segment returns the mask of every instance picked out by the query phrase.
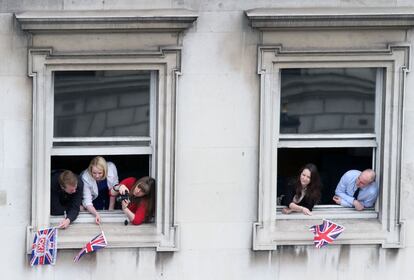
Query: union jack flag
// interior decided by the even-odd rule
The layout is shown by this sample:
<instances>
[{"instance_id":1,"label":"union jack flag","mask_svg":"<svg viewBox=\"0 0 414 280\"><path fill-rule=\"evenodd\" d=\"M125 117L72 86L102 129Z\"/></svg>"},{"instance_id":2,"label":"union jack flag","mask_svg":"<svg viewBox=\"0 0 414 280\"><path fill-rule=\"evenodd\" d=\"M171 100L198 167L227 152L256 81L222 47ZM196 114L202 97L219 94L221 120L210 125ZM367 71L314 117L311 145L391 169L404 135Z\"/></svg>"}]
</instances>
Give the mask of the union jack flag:
<instances>
[{"instance_id":1,"label":"union jack flag","mask_svg":"<svg viewBox=\"0 0 414 280\"><path fill-rule=\"evenodd\" d=\"M320 248L327 245L331 243L343 232L345 228L342 226L332 222L324 219L322 224L320 225L315 225L310 227L310 231L314 233L314 244L316 248Z\"/></svg>"},{"instance_id":2,"label":"union jack flag","mask_svg":"<svg viewBox=\"0 0 414 280\"><path fill-rule=\"evenodd\" d=\"M77 255L75 256L74 261L75 262L79 261L79 260L84 254L96 251L107 246L107 242L104 234L103 231L95 237L89 242L85 245L83 247Z\"/></svg>"},{"instance_id":3,"label":"union jack flag","mask_svg":"<svg viewBox=\"0 0 414 280\"><path fill-rule=\"evenodd\" d=\"M57 251L57 228L44 228L46 229L41 229L35 233L35 234L32 246L30 262L31 266L37 265L41 265L50 264L54 265L56 261Z\"/></svg>"}]
</instances>

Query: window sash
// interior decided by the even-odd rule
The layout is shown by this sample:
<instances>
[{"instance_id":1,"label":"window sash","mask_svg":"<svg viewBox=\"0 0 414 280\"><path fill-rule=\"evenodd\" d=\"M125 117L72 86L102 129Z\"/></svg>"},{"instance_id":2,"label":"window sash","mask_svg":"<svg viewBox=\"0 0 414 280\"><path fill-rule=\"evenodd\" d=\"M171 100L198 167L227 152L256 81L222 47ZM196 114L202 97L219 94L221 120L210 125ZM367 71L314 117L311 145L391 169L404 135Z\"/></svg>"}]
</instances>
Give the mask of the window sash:
<instances>
[{"instance_id":1,"label":"window sash","mask_svg":"<svg viewBox=\"0 0 414 280\"><path fill-rule=\"evenodd\" d=\"M345 208L341 206L337 205L315 205L312 211L312 216L303 215L303 213L299 213L293 212L290 214L284 214L280 211L285 207L278 205L276 207L276 220L304 220L327 219L378 219L379 215L378 211L373 207L364 209L364 211L357 211L351 208Z\"/></svg>"},{"instance_id":2,"label":"window sash","mask_svg":"<svg viewBox=\"0 0 414 280\"><path fill-rule=\"evenodd\" d=\"M276 79L273 84L276 90L276 94L274 104L275 111L274 116L274 123L276 130L275 130L277 139L289 139L294 138L298 139L320 138L318 139L347 138L359 138L374 137L378 138L381 132L381 121L383 113L381 105L383 101L384 81L384 66L375 64L373 65L363 63L359 64L339 63L341 62L333 63L329 61L323 64L317 63L313 64L296 62L292 63L282 63L279 65L275 64L274 67L275 75ZM282 100L281 93L281 73L283 69L289 69L292 68L348 68L377 68L376 75L375 98L375 114L374 112L375 122L374 129L375 133L338 133L328 134L306 133L302 134L298 133L281 133L280 122L281 100Z\"/></svg>"},{"instance_id":3,"label":"window sash","mask_svg":"<svg viewBox=\"0 0 414 280\"><path fill-rule=\"evenodd\" d=\"M52 137L52 143L51 156L84 156L107 155L150 155L149 162L149 167L150 175L154 177L155 166L155 162L152 158L154 151L153 145L156 132L155 118L157 105L155 104L157 91L157 75L156 71L150 71L150 87L149 96L150 102L149 106L150 110L149 123L149 136L135 136L85 137ZM112 222L123 223L125 219L125 215L120 211L99 211L100 215L108 222ZM82 224L94 222L94 217L87 212L83 213L81 212L75 223ZM59 218L54 216L50 216L50 221L53 225ZM54 118L51 118L51 127L54 128ZM50 102L52 106L51 110L54 111L54 102ZM76 146L70 146L71 143L81 144ZM87 145L87 143L93 143L97 145ZM110 71L117 71L112 69Z\"/></svg>"},{"instance_id":4,"label":"window sash","mask_svg":"<svg viewBox=\"0 0 414 280\"><path fill-rule=\"evenodd\" d=\"M119 223L123 224L126 219L126 217L122 210L114 210L110 211L106 210L98 210L99 214L103 220L107 223ZM79 214L77 218L72 224L84 224L82 223L94 224L95 222L95 217L88 212L79 212ZM50 221L51 225L56 226L60 223L64 216L55 215L50 217Z\"/></svg>"},{"instance_id":5,"label":"window sash","mask_svg":"<svg viewBox=\"0 0 414 280\"><path fill-rule=\"evenodd\" d=\"M279 68L279 74L280 92L279 131L280 135L294 133L285 129L293 128L295 130L302 130L302 132L297 131L295 134L309 135L316 134L332 135L336 133L349 134L354 134L363 131L362 133L370 133L375 132L375 121L367 127L355 125L348 126L346 120L350 118L363 118L364 116L371 120L376 117L375 102L378 93L377 89L378 81L378 67L330 67L315 67ZM330 128L323 125L319 128L314 128L313 125L318 126L318 120L329 120L339 114L339 123ZM357 102L363 106L354 112L351 104L345 105L347 110L340 110L342 100L353 103ZM286 115L286 118L292 118L296 117L298 122L293 127L287 124L282 125L282 115ZM370 76L365 79L356 76L361 74L360 71ZM325 132L317 132L318 129L329 129ZM343 86L348 86L349 88L343 90ZM374 112L370 111L372 105ZM298 71L289 72L293 69ZM369 96L363 95L368 92ZM344 119L346 123L341 123ZM347 93L351 93L350 97Z\"/></svg>"},{"instance_id":6,"label":"window sash","mask_svg":"<svg viewBox=\"0 0 414 280\"><path fill-rule=\"evenodd\" d=\"M279 141L276 145L277 148L323 148L336 147L340 148L353 147L373 147L377 148L378 144L375 139L367 140L361 140L361 141L350 139L342 139L322 141L309 139L300 141L296 140L289 140Z\"/></svg>"},{"instance_id":7,"label":"window sash","mask_svg":"<svg viewBox=\"0 0 414 280\"><path fill-rule=\"evenodd\" d=\"M54 153L55 148L60 151L65 150L75 149L82 148L82 146L71 147L70 144L67 148L64 144L67 143L74 143L99 142L103 145L100 146L119 146L107 142L141 142L147 146L152 146L156 132L156 113L157 108L156 104L157 82L157 71L153 70L150 73L150 90L149 94L150 104L149 129L149 136L121 136L99 137L52 137L52 156ZM50 109L53 116L54 116L54 100L52 100ZM51 129L54 130L54 117L51 120ZM58 147L56 147L55 143L63 144ZM90 146L86 145L87 148L93 148ZM88 69L88 71L95 71L92 69ZM101 71L105 71L105 69L98 69ZM115 69L109 69L112 71L116 71ZM53 99L55 96L53 93ZM148 144L144 143L148 141ZM73 154L77 154L74 151ZM64 149L61 147L66 147ZM148 151L150 149L145 149Z\"/></svg>"},{"instance_id":8,"label":"window sash","mask_svg":"<svg viewBox=\"0 0 414 280\"><path fill-rule=\"evenodd\" d=\"M280 132L280 123L281 83L280 83L282 67L279 67L276 77L280 80L274 84L279 85L274 103L275 107L275 116L274 125L276 133L274 140L275 157L279 148L331 148L372 147L372 168L375 169L380 163L379 158L376 154L379 150L380 144L381 118L382 114L381 106L383 95L383 85L384 71L382 67L377 67L375 103L375 133L346 133L324 134L285 134ZM342 218L349 219L358 218L353 214L346 214L348 209L339 207L331 207L329 213L325 213L331 218ZM378 207L377 202L375 208L371 209L376 215L366 214L368 210L363 213L358 214L358 217L370 218L378 218ZM294 219L300 219L299 216L281 215L277 212L276 219L283 219L287 220ZM341 66L340 62L337 66L327 63L326 67L314 67L317 68L325 68L334 67L349 68ZM276 159L275 164L275 175L277 178L277 166L279 163ZM302 68L299 64L295 63L296 68ZM320 209L315 205L316 212ZM317 212L316 215L325 215ZM305 68L313 68L308 65ZM276 183L276 194L278 188Z\"/></svg>"},{"instance_id":9,"label":"window sash","mask_svg":"<svg viewBox=\"0 0 414 280\"><path fill-rule=\"evenodd\" d=\"M131 137L54 137L53 139L53 143L61 143L80 142L131 142L136 141L140 142L151 141L152 137L135 137L129 136Z\"/></svg>"},{"instance_id":10,"label":"window sash","mask_svg":"<svg viewBox=\"0 0 414 280\"><path fill-rule=\"evenodd\" d=\"M56 147L51 150L51 156L76 156L89 155L91 156L96 155L152 155L155 150L151 147L128 147L130 146L122 147L119 146L115 147L109 147L104 146L100 147L75 147L77 148L69 147Z\"/></svg>"}]
</instances>

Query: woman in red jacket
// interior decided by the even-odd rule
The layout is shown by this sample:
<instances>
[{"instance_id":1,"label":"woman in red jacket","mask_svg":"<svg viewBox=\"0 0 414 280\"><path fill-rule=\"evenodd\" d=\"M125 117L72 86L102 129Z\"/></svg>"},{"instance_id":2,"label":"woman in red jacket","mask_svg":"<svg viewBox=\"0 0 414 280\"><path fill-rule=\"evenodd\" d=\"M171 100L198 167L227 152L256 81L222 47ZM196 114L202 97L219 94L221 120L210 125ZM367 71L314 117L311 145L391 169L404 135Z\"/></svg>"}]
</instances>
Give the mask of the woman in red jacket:
<instances>
[{"instance_id":1,"label":"woman in red jacket","mask_svg":"<svg viewBox=\"0 0 414 280\"><path fill-rule=\"evenodd\" d=\"M151 221L154 215L155 193L155 179L148 177L143 177L138 180L132 176L121 181L119 185L114 186L111 190L111 196L115 196L128 194L128 198L121 201L123 211L128 218L131 223L135 225L138 225L142 223Z\"/></svg>"}]
</instances>

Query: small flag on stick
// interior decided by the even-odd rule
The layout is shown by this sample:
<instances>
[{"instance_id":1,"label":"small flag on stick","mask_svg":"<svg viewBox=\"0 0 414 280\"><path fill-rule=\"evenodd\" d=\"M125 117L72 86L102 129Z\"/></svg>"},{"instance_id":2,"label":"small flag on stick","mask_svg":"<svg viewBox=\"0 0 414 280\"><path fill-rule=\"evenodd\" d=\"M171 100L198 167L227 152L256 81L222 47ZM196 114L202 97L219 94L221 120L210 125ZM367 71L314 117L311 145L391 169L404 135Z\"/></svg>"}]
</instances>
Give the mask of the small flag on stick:
<instances>
[{"instance_id":1,"label":"small flag on stick","mask_svg":"<svg viewBox=\"0 0 414 280\"><path fill-rule=\"evenodd\" d=\"M331 221L327 220L324 219L322 224L320 225L315 225L310 227L310 231L314 233L314 244L316 248L320 248L325 246L331 243L343 232L345 228L342 226L335 223Z\"/></svg>"},{"instance_id":2,"label":"small flag on stick","mask_svg":"<svg viewBox=\"0 0 414 280\"><path fill-rule=\"evenodd\" d=\"M56 261L57 251L57 228L44 228L46 229L41 229L36 232L34 238L32 246L30 264L31 266L38 265L43 265L50 264L54 265Z\"/></svg>"},{"instance_id":3,"label":"small flag on stick","mask_svg":"<svg viewBox=\"0 0 414 280\"><path fill-rule=\"evenodd\" d=\"M75 256L74 261L74 262L78 262L79 260L84 254L96 251L107 246L107 242L103 231L100 231L102 232L95 237L89 242L85 245L83 247L77 255Z\"/></svg>"}]
</instances>

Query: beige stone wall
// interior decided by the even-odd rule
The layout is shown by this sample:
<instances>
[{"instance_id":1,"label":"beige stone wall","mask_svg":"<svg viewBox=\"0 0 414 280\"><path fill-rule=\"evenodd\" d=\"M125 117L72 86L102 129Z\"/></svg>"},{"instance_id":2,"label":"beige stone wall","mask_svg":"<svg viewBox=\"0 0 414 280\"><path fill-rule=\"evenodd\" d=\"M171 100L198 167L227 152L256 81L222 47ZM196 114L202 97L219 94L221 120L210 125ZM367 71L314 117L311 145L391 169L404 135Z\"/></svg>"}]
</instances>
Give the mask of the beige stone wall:
<instances>
[{"instance_id":1,"label":"beige stone wall","mask_svg":"<svg viewBox=\"0 0 414 280\"><path fill-rule=\"evenodd\" d=\"M332 1L328 0L310 1L303 0L261 1L154 0L150 1L112 0L103 1L61 0L30 1L26 0L2 0L0 6L0 237L3 242L0 258L2 265L2 279L120 279L125 278L148 279L218 279L313 279L396 279L403 280L412 278L412 261L414 254L414 149L411 144L414 137L414 74L408 73L404 112L404 155L402 161L402 208L406 221L406 241L404 249L385 249L369 245L333 246L319 250L309 246L285 246L276 251L252 252L252 225L257 219L257 201L259 118L259 78L257 74L257 45L282 39L285 46L299 49L303 45L323 44L328 48L346 47L350 40L360 42L360 48L375 44L383 48L385 35L395 41L414 42L414 33L393 30L351 33L346 31L336 32L301 33L277 32L262 38L259 32L250 28L243 10L262 7L292 7L296 8L316 6L339 8L361 6L395 7L414 6L411 0ZM26 226L30 224L31 194L31 166L37 163L31 160L32 122L32 85L27 73L27 49L31 38L20 30L13 17L14 12L44 10L149 9L184 8L195 10L199 16L193 27L184 32L182 39L155 34L156 41L162 45L177 43L183 46L180 86L177 98L177 121L176 208L177 221L180 226L180 251L172 253L158 253L153 249L106 249L83 259L77 264L71 262L76 250L60 250L55 267L29 267L25 250ZM76 45L81 49L94 49L111 43L102 35L91 38L77 38ZM45 35L37 38L36 44L55 45L63 52L67 47ZM138 36L127 39L135 46L152 47ZM119 34L119 40L124 40L129 34Z\"/></svg>"}]
</instances>

